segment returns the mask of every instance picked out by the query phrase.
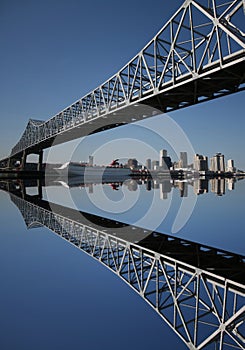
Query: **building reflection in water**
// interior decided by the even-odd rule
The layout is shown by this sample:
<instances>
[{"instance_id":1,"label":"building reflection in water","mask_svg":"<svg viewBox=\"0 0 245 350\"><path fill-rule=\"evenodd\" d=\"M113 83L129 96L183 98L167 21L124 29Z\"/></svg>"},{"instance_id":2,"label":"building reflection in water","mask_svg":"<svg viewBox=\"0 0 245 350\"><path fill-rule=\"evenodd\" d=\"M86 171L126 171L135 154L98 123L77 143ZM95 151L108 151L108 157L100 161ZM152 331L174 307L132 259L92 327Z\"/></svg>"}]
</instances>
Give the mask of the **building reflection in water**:
<instances>
[{"instance_id":1,"label":"building reflection in water","mask_svg":"<svg viewBox=\"0 0 245 350\"><path fill-rule=\"evenodd\" d=\"M230 191L235 190L235 184L238 180L235 178L202 178L182 180L176 179L167 178L147 179L133 179L128 179L123 182L119 182L121 181L110 183L113 190L117 190L124 185L130 192L137 191L140 186L144 186L147 191L155 190L159 190L159 195L162 200L168 199L168 194L174 189L178 189L180 197L188 197L189 190L192 190L195 195L199 195L206 194L210 192L215 194L219 196L225 195L227 189ZM68 179L67 183L58 179L54 182L57 184L65 184L66 187L86 187L89 189L89 193L93 193L93 186L97 184L93 183L82 183L80 178L73 177Z\"/></svg>"},{"instance_id":2,"label":"building reflection in water","mask_svg":"<svg viewBox=\"0 0 245 350\"><path fill-rule=\"evenodd\" d=\"M28 195L26 190L29 185L33 186L36 182L0 182L0 188L8 192L12 201L19 209L28 228L44 226L85 252L115 273L146 301L155 311L183 341L189 349L218 349L222 350L231 349L244 349L245 341L244 333L245 319L245 312L244 299L245 295L244 274L244 257L236 254L168 235L150 231L120 222L79 211L46 201L42 199L42 185L36 180L37 195L32 196ZM167 195L173 186L170 182L139 182L132 180L127 185L132 191L141 184L148 188L158 186L162 194ZM193 187L196 192L200 194L208 190L208 182L199 180ZM212 181L212 188L217 194L224 193L224 181ZM186 188L186 183L176 182L174 187L178 187L182 196L187 195Z\"/></svg>"}]
</instances>

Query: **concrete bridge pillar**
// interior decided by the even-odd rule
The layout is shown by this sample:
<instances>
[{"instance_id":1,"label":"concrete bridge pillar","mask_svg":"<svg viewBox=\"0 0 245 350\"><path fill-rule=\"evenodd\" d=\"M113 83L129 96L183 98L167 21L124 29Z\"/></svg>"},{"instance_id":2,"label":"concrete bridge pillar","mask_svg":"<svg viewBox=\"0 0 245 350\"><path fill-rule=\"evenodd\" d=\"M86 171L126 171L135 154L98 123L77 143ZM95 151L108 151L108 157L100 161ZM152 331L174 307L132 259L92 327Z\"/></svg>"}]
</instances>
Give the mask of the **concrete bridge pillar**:
<instances>
[{"instance_id":1,"label":"concrete bridge pillar","mask_svg":"<svg viewBox=\"0 0 245 350\"><path fill-rule=\"evenodd\" d=\"M28 154L27 153L25 149L22 154L21 165L22 169L25 169L26 165L26 162Z\"/></svg>"},{"instance_id":2,"label":"concrete bridge pillar","mask_svg":"<svg viewBox=\"0 0 245 350\"><path fill-rule=\"evenodd\" d=\"M42 185L42 179L39 178L37 181L38 191L38 198L41 200L43 198Z\"/></svg>"},{"instance_id":3,"label":"concrete bridge pillar","mask_svg":"<svg viewBox=\"0 0 245 350\"><path fill-rule=\"evenodd\" d=\"M41 171L42 170L43 158L43 150L40 150L38 153L39 157L38 160L37 171Z\"/></svg>"},{"instance_id":4,"label":"concrete bridge pillar","mask_svg":"<svg viewBox=\"0 0 245 350\"><path fill-rule=\"evenodd\" d=\"M7 167L11 169L12 167L12 169L17 167L22 166L22 160L21 156L17 157L16 156L14 157L10 157L8 160ZM16 165L16 162L19 162L19 166Z\"/></svg>"},{"instance_id":5,"label":"concrete bridge pillar","mask_svg":"<svg viewBox=\"0 0 245 350\"><path fill-rule=\"evenodd\" d=\"M23 152L17 155L11 156L7 159L6 164L7 168L11 169L18 168L24 169L26 165L27 153L28 152L24 151Z\"/></svg>"},{"instance_id":6,"label":"concrete bridge pillar","mask_svg":"<svg viewBox=\"0 0 245 350\"><path fill-rule=\"evenodd\" d=\"M25 150L20 153L20 154L10 157L7 161L7 167L11 169L16 168L18 167L19 169L24 170L28 170L27 165L27 156L32 153L30 153L29 154L27 150ZM37 171L41 171L42 170L43 160L43 150L40 150L40 151L33 153L38 155L37 170ZM16 164L17 163L19 164Z\"/></svg>"}]
</instances>

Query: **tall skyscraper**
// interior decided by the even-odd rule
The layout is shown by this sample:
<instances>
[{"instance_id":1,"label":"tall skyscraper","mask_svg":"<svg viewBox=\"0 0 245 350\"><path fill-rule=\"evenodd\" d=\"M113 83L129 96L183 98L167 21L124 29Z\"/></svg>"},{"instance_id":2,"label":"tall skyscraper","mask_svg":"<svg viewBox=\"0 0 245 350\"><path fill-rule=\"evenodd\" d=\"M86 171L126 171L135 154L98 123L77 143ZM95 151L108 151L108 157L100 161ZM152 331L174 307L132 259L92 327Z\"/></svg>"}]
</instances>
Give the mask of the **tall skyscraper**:
<instances>
[{"instance_id":1,"label":"tall skyscraper","mask_svg":"<svg viewBox=\"0 0 245 350\"><path fill-rule=\"evenodd\" d=\"M182 168L187 168L188 164L187 157L187 152L180 152L180 164Z\"/></svg>"},{"instance_id":2,"label":"tall skyscraper","mask_svg":"<svg viewBox=\"0 0 245 350\"><path fill-rule=\"evenodd\" d=\"M197 171L208 171L208 157L202 155L196 154L195 153L194 160L194 169Z\"/></svg>"},{"instance_id":3,"label":"tall skyscraper","mask_svg":"<svg viewBox=\"0 0 245 350\"><path fill-rule=\"evenodd\" d=\"M149 170L151 170L151 159L146 159L146 168Z\"/></svg>"},{"instance_id":4,"label":"tall skyscraper","mask_svg":"<svg viewBox=\"0 0 245 350\"><path fill-rule=\"evenodd\" d=\"M162 170L166 170L170 169L170 168L172 165L171 159L168 155L167 157L167 150L161 150L160 152L159 159L160 157L159 161L159 165Z\"/></svg>"},{"instance_id":5,"label":"tall skyscraper","mask_svg":"<svg viewBox=\"0 0 245 350\"><path fill-rule=\"evenodd\" d=\"M159 158L159 166L161 167L165 166L164 158L167 157L167 150L163 150L165 149L161 150L160 149Z\"/></svg>"},{"instance_id":6,"label":"tall skyscraper","mask_svg":"<svg viewBox=\"0 0 245 350\"><path fill-rule=\"evenodd\" d=\"M230 159L227 161L227 169L225 169L229 172L235 172L236 170L236 168L234 166L234 160Z\"/></svg>"},{"instance_id":7,"label":"tall skyscraper","mask_svg":"<svg viewBox=\"0 0 245 350\"><path fill-rule=\"evenodd\" d=\"M167 150L163 149L161 150L160 151L160 160L162 157L166 157L167 155Z\"/></svg>"},{"instance_id":8,"label":"tall skyscraper","mask_svg":"<svg viewBox=\"0 0 245 350\"><path fill-rule=\"evenodd\" d=\"M210 161L210 170L216 172L224 172L225 170L225 166L224 155L223 155L220 153L216 153L216 155L211 158Z\"/></svg>"},{"instance_id":9,"label":"tall skyscraper","mask_svg":"<svg viewBox=\"0 0 245 350\"><path fill-rule=\"evenodd\" d=\"M159 161L153 160L152 163L152 170L158 170L159 165Z\"/></svg>"}]
</instances>

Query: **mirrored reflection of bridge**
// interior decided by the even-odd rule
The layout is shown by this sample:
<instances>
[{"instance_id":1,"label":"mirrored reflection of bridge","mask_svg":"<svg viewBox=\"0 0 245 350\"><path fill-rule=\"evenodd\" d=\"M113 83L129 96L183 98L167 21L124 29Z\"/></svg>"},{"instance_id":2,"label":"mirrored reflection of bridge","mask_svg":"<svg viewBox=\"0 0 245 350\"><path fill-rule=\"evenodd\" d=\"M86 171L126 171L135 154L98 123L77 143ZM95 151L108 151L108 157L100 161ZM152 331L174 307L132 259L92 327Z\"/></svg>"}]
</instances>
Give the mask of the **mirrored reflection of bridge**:
<instances>
[{"instance_id":1,"label":"mirrored reflection of bridge","mask_svg":"<svg viewBox=\"0 0 245 350\"><path fill-rule=\"evenodd\" d=\"M31 196L26 194L24 182L0 182L0 188L9 192L11 200L16 204L22 215L28 228L44 226L91 256L107 267L116 274L144 299L178 335L190 350L205 349L244 349L245 343L245 308L244 304L245 290L245 280L244 257L234 254L167 235L160 234L68 208L42 200L39 195Z\"/></svg>"},{"instance_id":2,"label":"mirrored reflection of bridge","mask_svg":"<svg viewBox=\"0 0 245 350\"><path fill-rule=\"evenodd\" d=\"M189 106L198 103L243 90L245 79L245 59L244 18L245 0L186 0L180 8L149 43L129 62L117 73L97 88L46 121L30 119L20 140L14 147L9 157L1 161L1 167L14 168L17 160L25 168L27 155L33 153L39 154L39 169L41 168L43 152L45 148L83 136L136 121L143 118Z\"/></svg>"}]
</instances>

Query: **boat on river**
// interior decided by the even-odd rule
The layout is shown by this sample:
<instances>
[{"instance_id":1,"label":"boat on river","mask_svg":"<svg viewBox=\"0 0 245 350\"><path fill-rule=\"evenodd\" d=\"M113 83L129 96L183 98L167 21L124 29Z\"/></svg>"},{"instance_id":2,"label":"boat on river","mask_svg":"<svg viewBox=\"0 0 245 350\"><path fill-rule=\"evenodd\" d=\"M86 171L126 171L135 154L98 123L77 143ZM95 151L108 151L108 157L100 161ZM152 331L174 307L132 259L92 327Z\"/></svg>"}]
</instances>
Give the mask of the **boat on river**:
<instances>
[{"instance_id":1,"label":"boat on river","mask_svg":"<svg viewBox=\"0 0 245 350\"><path fill-rule=\"evenodd\" d=\"M101 179L113 179L122 180L131 176L132 172L130 168L120 165L112 163L115 161L113 161L110 165L106 166L93 165L89 165L85 163L68 162L55 169L60 175L77 176L81 176L86 179L92 179L90 178Z\"/></svg>"}]
</instances>

